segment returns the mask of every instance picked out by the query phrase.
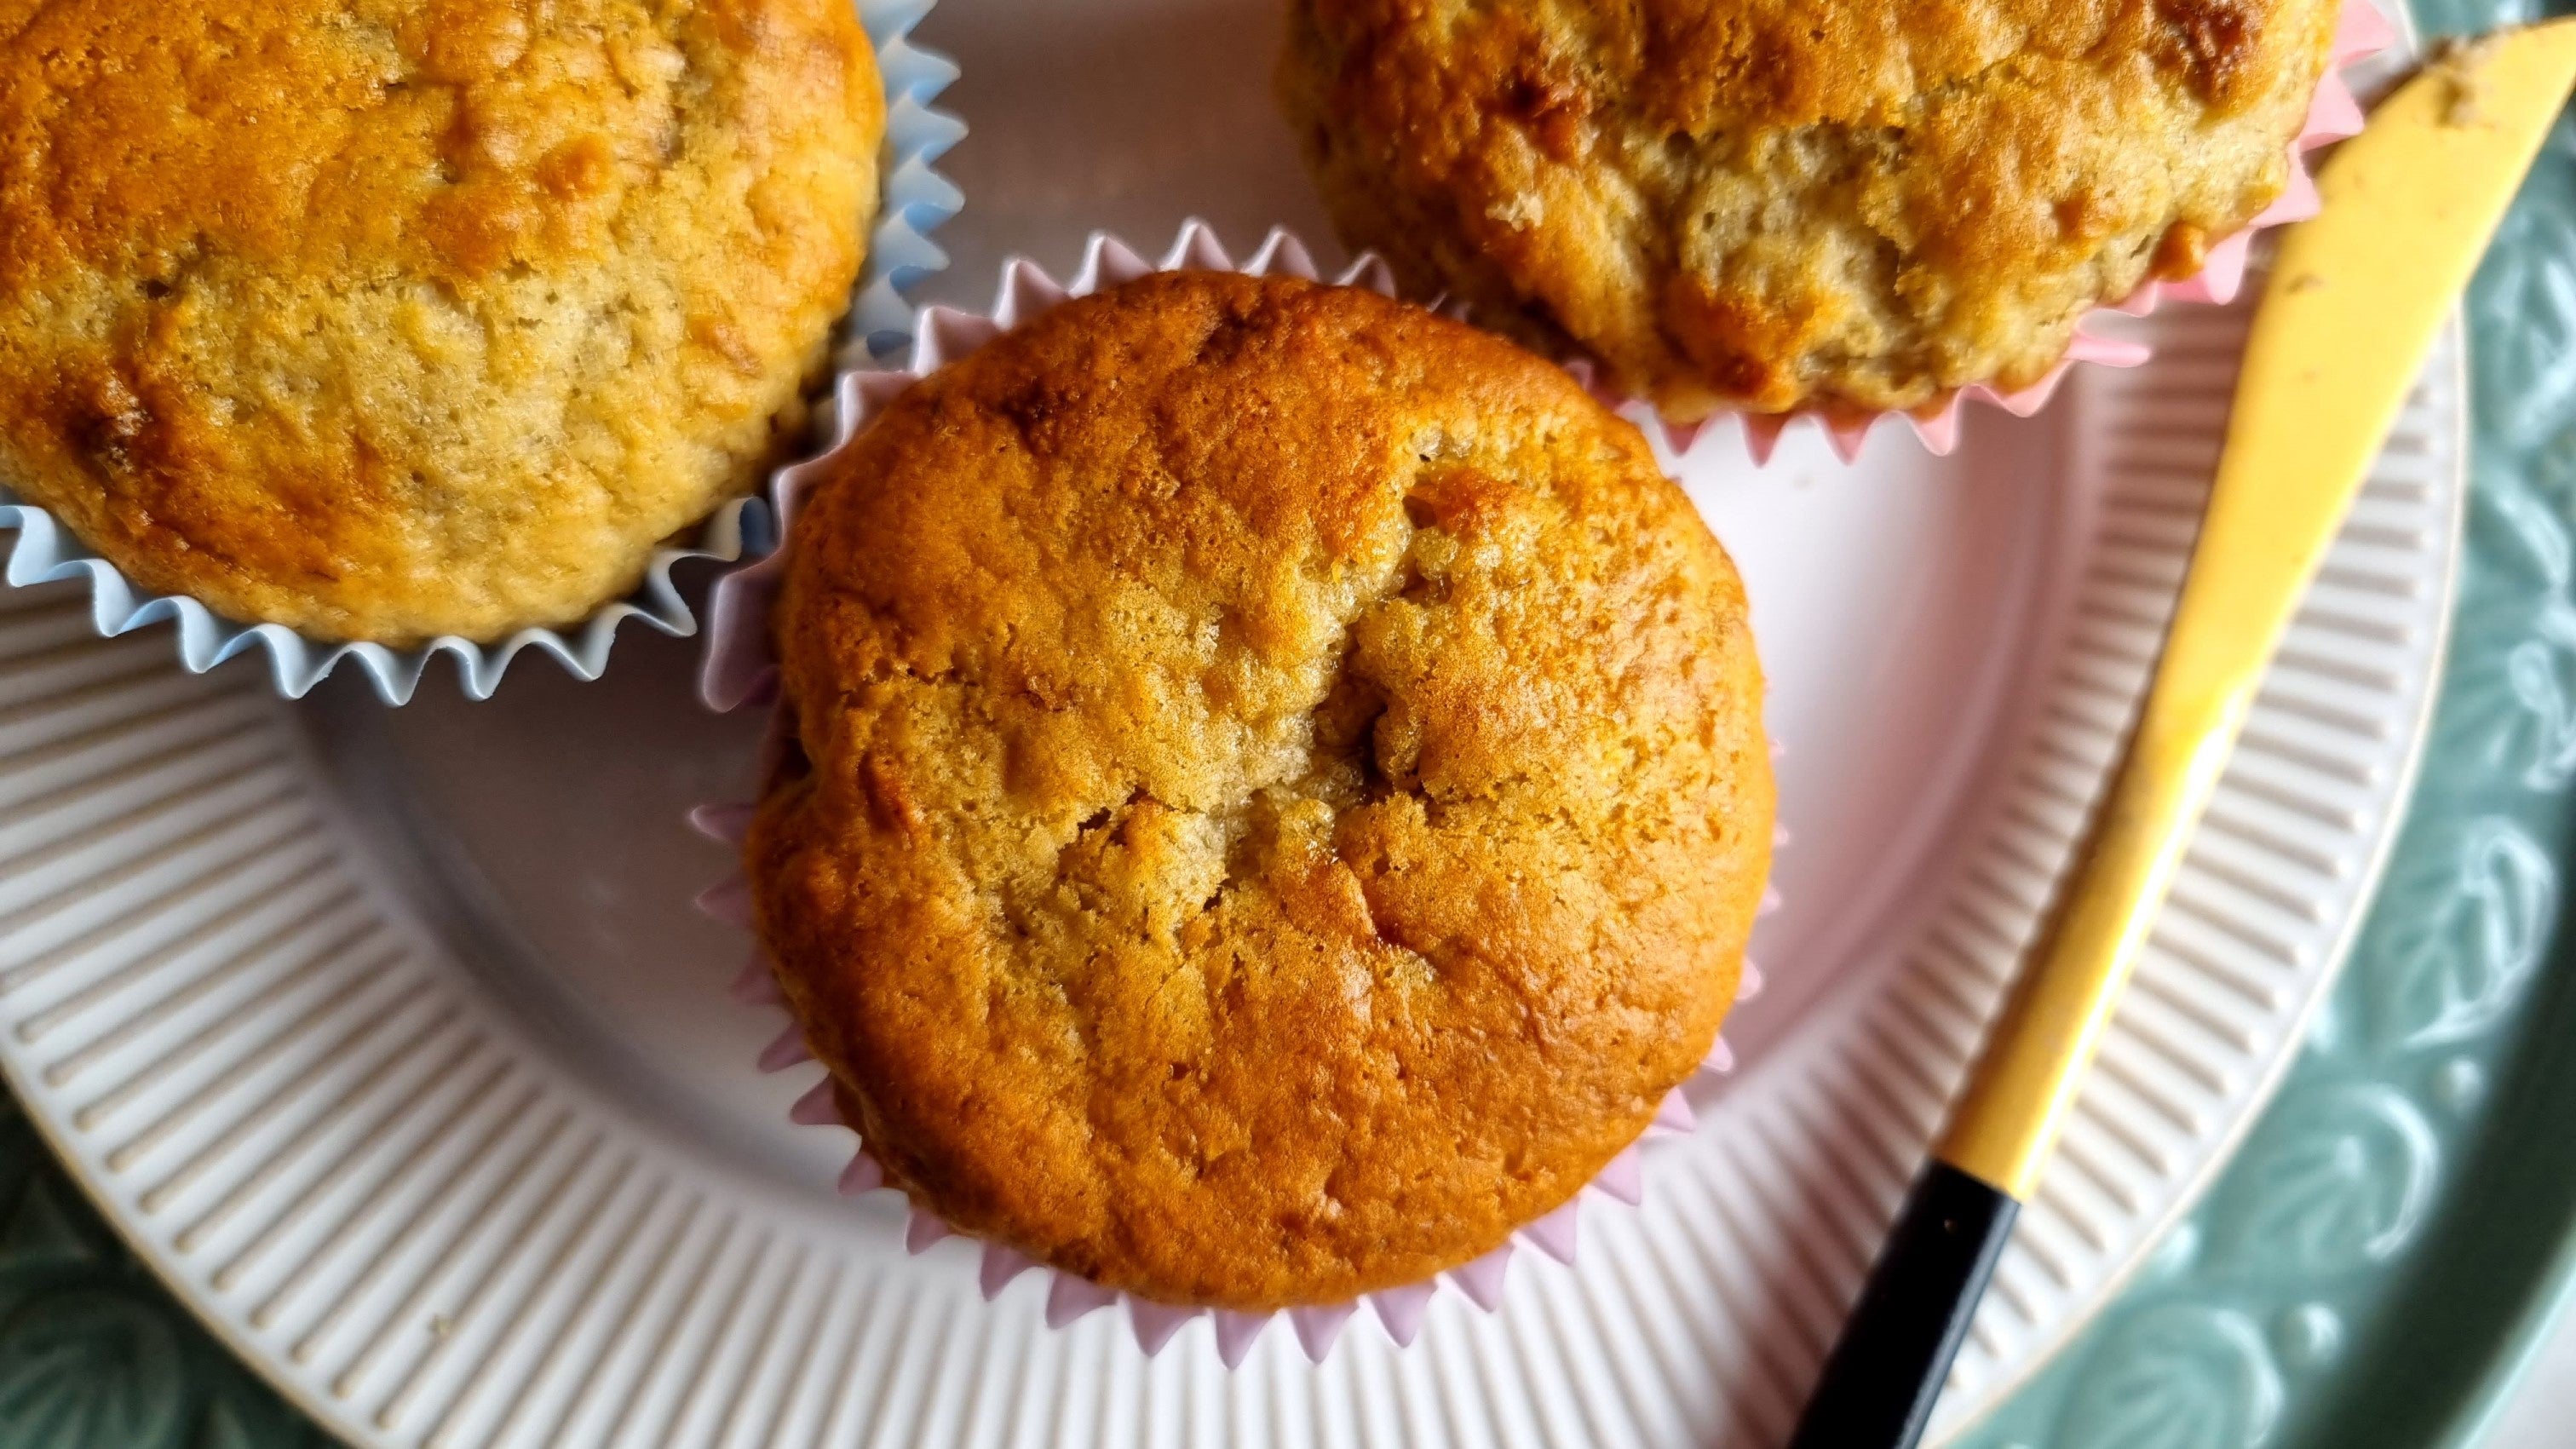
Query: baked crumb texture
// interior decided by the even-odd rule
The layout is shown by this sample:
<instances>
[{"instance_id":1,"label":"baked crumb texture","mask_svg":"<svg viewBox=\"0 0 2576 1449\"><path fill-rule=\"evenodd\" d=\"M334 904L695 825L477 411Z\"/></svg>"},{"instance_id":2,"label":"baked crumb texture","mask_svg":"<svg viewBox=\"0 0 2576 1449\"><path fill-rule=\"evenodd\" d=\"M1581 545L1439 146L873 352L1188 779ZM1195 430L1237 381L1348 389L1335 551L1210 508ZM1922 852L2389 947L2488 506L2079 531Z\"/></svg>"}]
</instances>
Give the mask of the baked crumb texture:
<instances>
[{"instance_id":1,"label":"baked crumb texture","mask_svg":"<svg viewBox=\"0 0 2576 1449\"><path fill-rule=\"evenodd\" d=\"M883 104L872 53L847 0L557 0L540 8L494 0L0 0L0 481L56 515L139 585L318 637L409 645L443 633L479 640L577 620L636 585L655 546L754 483L762 466L802 432L802 395L855 279L874 198Z\"/></svg>"},{"instance_id":2,"label":"baked crumb texture","mask_svg":"<svg viewBox=\"0 0 2576 1449\"><path fill-rule=\"evenodd\" d=\"M1254 1310L1340 1302L1472 1260L1569 1198L1635 1137L1708 1052L1731 1000L1768 864L1773 805L1757 662L1733 565L1637 434L1551 365L1478 331L1357 289L1205 272L1158 275L1065 305L914 386L848 448L799 513L775 629L798 750L764 796L746 848L759 929L793 1010L888 1179L952 1225L1157 1302Z\"/></svg>"},{"instance_id":3,"label":"baked crumb texture","mask_svg":"<svg viewBox=\"0 0 2576 1449\"><path fill-rule=\"evenodd\" d=\"M1280 95L1345 240L1383 253L1417 294L1448 293L1542 350L1589 349L1623 390L1649 396L1676 422L1727 411L1927 409L1971 383L2012 391L2035 384L2060 360L2082 316L2152 280L2190 277L2212 244L2245 227L2287 184L2289 151L2329 57L2338 0L1629 0L1293 0Z\"/></svg>"}]
</instances>

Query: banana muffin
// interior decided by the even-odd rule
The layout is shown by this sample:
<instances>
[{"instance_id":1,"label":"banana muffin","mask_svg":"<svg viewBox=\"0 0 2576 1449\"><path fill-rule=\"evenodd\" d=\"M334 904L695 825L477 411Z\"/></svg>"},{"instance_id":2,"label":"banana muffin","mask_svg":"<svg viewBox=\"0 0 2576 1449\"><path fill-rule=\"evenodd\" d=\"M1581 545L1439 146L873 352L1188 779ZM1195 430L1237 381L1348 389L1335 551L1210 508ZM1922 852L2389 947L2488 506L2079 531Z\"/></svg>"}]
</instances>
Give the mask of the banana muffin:
<instances>
[{"instance_id":1,"label":"banana muffin","mask_svg":"<svg viewBox=\"0 0 2576 1449\"><path fill-rule=\"evenodd\" d=\"M636 585L654 548L751 484L783 444L801 438L802 397L854 282L876 193L883 102L872 52L847 0L567 0L537 8L498 0L0 0L0 483L47 509L139 585L318 637L407 645L444 633L480 639L577 620Z\"/></svg>"},{"instance_id":2,"label":"banana muffin","mask_svg":"<svg viewBox=\"0 0 2576 1449\"><path fill-rule=\"evenodd\" d=\"M746 850L760 936L807 1040L888 1180L951 1224L1093 1281L1166 1303L1252 1310L1337 1302L1473 1260L1589 1182L1704 1059L1732 999L1769 858L1773 803L1756 658L1736 571L1639 435L1553 366L1487 334L1362 290L1195 271L1153 276L1059 308L920 382L876 418L804 497L773 622L792 748L764 791Z\"/></svg>"},{"instance_id":3,"label":"banana muffin","mask_svg":"<svg viewBox=\"0 0 2576 1449\"><path fill-rule=\"evenodd\" d=\"M2195 274L2211 244L2245 228L2287 185L2293 143L2330 55L2338 0L1640 0L1611 6L1564 0L1294 0L1280 95L1345 239L1378 250L1422 293L1444 291L1536 346L1590 350L1617 384L1683 421L1722 411L1926 409L1972 383L2014 390L2036 383L2059 361L2084 313L2156 280Z\"/></svg>"}]
</instances>

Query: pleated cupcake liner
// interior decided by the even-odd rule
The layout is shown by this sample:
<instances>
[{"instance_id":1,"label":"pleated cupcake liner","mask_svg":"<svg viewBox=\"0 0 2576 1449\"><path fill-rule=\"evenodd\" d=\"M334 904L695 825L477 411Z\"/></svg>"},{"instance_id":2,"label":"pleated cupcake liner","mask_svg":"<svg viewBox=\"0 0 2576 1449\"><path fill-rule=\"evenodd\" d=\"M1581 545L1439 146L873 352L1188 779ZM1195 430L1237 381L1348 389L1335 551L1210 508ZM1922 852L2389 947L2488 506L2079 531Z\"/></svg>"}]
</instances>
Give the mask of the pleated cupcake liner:
<instances>
[{"instance_id":1,"label":"pleated cupcake liner","mask_svg":"<svg viewBox=\"0 0 2576 1449\"><path fill-rule=\"evenodd\" d=\"M1715 423L1731 417L1740 423L1745 449L1756 466L1767 466L1788 430L1809 424L1821 431L1833 453L1846 464L1856 460L1873 430L1900 419L1935 456L1948 456L1958 445L1965 408L1989 405L2021 419L2036 415L2052 399L2072 367L2085 364L2127 369L2148 362L2152 350L2143 343L2086 329L2105 315L2146 316L2167 303L2225 305L2237 300L2246 277L2254 241L2259 232L2312 218L2322 205L2307 153L2360 133L2365 116L2344 70L2394 45L2398 33L2372 0L2343 0L2330 57L2302 128L2289 147L2290 179L2282 194L2247 226L2209 248L2202 270L2182 281L2149 281L2119 303L2096 309L2078 324L2064 357L2040 381L2024 389L2005 390L1981 384L1959 389L1931 407L1912 411L1852 412L1810 408L1779 414L1725 412L1693 424L1667 421L1644 399L1606 387L1588 360L1568 364L1604 401L1664 440L1675 459L1687 454Z\"/></svg>"},{"instance_id":2,"label":"pleated cupcake liner","mask_svg":"<svg viewBox=\"0 0 2576 1449\"><path fill-rule=\"evenodd\" d=\"M1285 1318L1309 1359L1320 1364L1364 1304L1398 1346L1411 1344L1442 1284L1488 1313L1501 1304L1510 1262L1524 1248L1570 1265L1575 1259L1583 1206L1596 1197L1634 1208L1644 1200L1641 1146L1651 1138L1688 1133L1695 1124L1686 1089L1732 1070L1734 1055L1721 1035L1691 1080L1667 1093L1646 1130L1561 1207L1519 1228L1495 1251L1421 1281L1370 1293L1353 1302L1253 1313L1159 1303L1044 1265L1005 1245L982 1240L978 1282L988 1301L1033 1269L1048 1276L1044 1319L1054 1329L1124 1301L1137 1347L1155 1355L1195 1318L1210 1318L1215 1349L1227 1368L1239 1366L1274 1319ZM907 366L847 373L837 383L832 445L824 454L778 474L768 503L785 539L805 488L882 408L924 376L1067 301L1158 271L1215 270L1324 280L1305 244L1285 229L1273 230L1252 257L1238 264L1206 223L1193 220L1154 262L1106 232L1093 235L1074 280L1062 284L1025 258L1006 263L994 305L987 315L934 306L923 311ZM700 698L718 713L775 704L778 678L767 622L784 572L785 550L720 578L712 592ZM708 916L749 930L753 924L749 884L738 872L700 895L697 904ZM746 802L703 805L690 812L691 825L713 840L739 846L755 808ZM770 965L756 945L728 989L746 1006L785 1007ZM829 1074L796 1101L789 1115L798 1124L858 1129L843 1119ZM782 1072L813 1060L801 1029L792 1019L757 1059L763 1071ZM960 1232L907 1197L906 1246L916 1254ZM890 1189L883 1169L860 1142L837 1184L846 1196ZM1365 256L1332 279L1393 295L1393 277L1379 261ZM763 751L761 774L784 747L786 722L775 714ZM1739 981L1738 1002L1758 994L1763 974L1748 958ZM1766 888L1760 914L1779 909L1778 893Z\"/></svg>"},{"instance_id":3,"label":"pleated cupcake liner","mask_svg":"<svg viewBox=\"0 0 2576 1449\"><path fill-rule=\"evenodd\" d=\"M1410 1346L1438 1289L1444 1282L1483 1312L1499 1309L1512 1257L1525 1247L1569 1266L1575 1262L1583 1204L1595 1196L1635 1208L1644 1202L1642 1147L1658 1137L1687 1135L1697 1124L1687 1090L1733 1071L1734 1053L1721 1035L1690 1080L1666 1093L1645 1131L1562 1206L1514 1231L1502 1247L1425 1280L1373 1292L1351 1302L1254 1313L1160 1303L1041 1264L1005 1245L965 1234L906 1196L905 1247L916 1255L955 1235L980 1244L979 1285L988 1302L1024 1273L1040 1270L1049 1280L1044 1312L1049 1328L1062 1328L1095 1311L1125 1302L1135 1343L1151 1357L1192 1320L1208 1317L1220 1359L1229 1368L1238 1367L1273 1319L1286 1317L1310 1361L1321 1363L1364 1302L1398 1346ZM769 961L755 946L725 990L746 1007L787 1009ZM827 1073L793 1103L788 1118L799 1125L860 1130L842 1116L833 1079ZM752 925L748 883L737 874L702 893L696 904L707 916L749 930ZM712 840L738 846L754 807L731 803L698 807L689 814L692 826ZM756 1059L763 1073L784 1072L815 1060L799 1025L791 1019ZM835 1183L843 1197L894 1189L862 1140ZM1747 959L1739 981L1737 1003L1757 997L1765 981L1758 966ZM1779 896L1766 889L1761 913L1777 911Z\"/></svg>"},{"instance_id":4,"label":"pleated cupcake liner","mask_svg":"<svg viewBox=\"0 0 2576 1449\"><path fill-rule=\"evenodd\" d=\"M488 699L513 661L525 652L551 657L576 678L593 681L604 671L621 625L631 620L668 635L694 635L699 621L671 579L674 566L689 560L731 561L768 550L774 537L765 507L757 498L732 499L694 527L689 542L656 548L636 589L575 625L523 630L495 643L448 635L411 647L313 639L275 623L246 623L219 615L194 597L146 591L84 544L49 511L0 486L0 529L13 529L4 577L13 586L86 579L93 627L108 638L166 621L172 621L180 662L200 674L240 655L265 650L273 685L281 696L298 699L346 663L362 672L386 705L408 704L435 658L451 656L467 697ZM864 28L875 48L887 104L878 214L834 359L836 372L897 351L907 342L914 314L905 294L948 262L929 234L961 210L963 195L934 165L967 131L963 122L932 103L959 75L952 60L913 44L909 36L934 0L854 0Z\"/></svg>"}]
</instances>

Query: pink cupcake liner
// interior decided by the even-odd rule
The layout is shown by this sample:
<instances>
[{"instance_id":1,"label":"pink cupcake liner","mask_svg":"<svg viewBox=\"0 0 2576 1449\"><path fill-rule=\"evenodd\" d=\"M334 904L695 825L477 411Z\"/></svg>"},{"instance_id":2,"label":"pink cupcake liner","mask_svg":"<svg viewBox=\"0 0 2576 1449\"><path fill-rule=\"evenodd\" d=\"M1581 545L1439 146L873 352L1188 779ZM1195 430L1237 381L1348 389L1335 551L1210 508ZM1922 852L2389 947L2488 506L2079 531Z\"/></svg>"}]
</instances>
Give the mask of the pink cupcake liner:
<instances>
[{"instance_id":1,"label":"pink cupcake liner","mask_svg":"<svg viewBox=\"0 0 2576 1449\"><path fill-rule=\"evenodd\" d=\"M1767 466L1788 428L1812 421L1842 462L1854 462L1874 428L1891 419L1902 419L1934 456L1948 456L1958 445L1963 409L1971 403L1994 406L2016 417L2030 418L2050 401L2070 368L2078 364L2130 368L2148 361L2152 350L2138 342L2085 330L2105 313L2141 317L2168 303L2228 305L2240 294L2257 232L2314 217L2322 204L2306 154L2361 132L2365 116L2343 69L2389 48L2398 38L2393 26L2371 0L2343 0L2329 62L2303 126L2290 147L2291 176L2283 194L2244 229L2210 247L2202 270L2181 282L2149 281L2119 303L2097 309L2078 325L2063 359L2035 385L2012 392L1981 384L1959 389L1929 413L1887 412L1848 415L1807 408L1782 414L1731 413L1742 424L1745 447L1755 466ZM1691 423L1668 422L1655 415L1649 402L1596 385L1596 368L1586 361L1568 364L1606 402L1662 434L1673 457L1683 457L1717 418Z\"/></svg>"},{"instance_id":2,"label":"pink cupcake liner","mask_svg":"<svg viewBox=\"0 0 2576 1449\"><path fill-rule=\"evenodd\" d=\"M1250 259L1237 265L1207 224L1193 219L1159 260L1150 262L1114 236L1094 234L1073 282L1061 284L1025 258L1006 262L993 310L981 316L939 306L922 310L911 360L903 370L847 372L837 381L825 453L777 474L771 491L781 549L720 579L712 590L708 644L700 679L701 699L717 712L770 704L776 695L777 670L765 624L783 575L785 548L803 489L823 463L847 445L872 415L918 379L1063 302L1158 271L1221 270L1321 279L1308 248L1285 229L1274 230ZM1584 1200L1598 1196L1633 1208L1644 1200L1641 1146L1651 1138L1689 1133L1696 1123L1685 1089L1733 1069L1734 1054L1721 1037L1690 1081L1668 1093L1644 1133L1562 1206L1517 1230L1499 1249L1426 1280L1366 1294L1364 1301L1395 1344L1412 1343L1442 1282L1486 1312L1500 1305L1510 1261L1524 1247L1570 1265L1577 1253ZM1363 1304L1357 1301L1251 1314L1173 1305L1137 1297L1043 1265L1000 1243L983 1242L977 1279L988 1301L1032 1269L1046 1274L1045 1321L1056 1329L1124 1300L1135 1342L1148 1356L1157 1353L1195 1318L1208 1317L1219 1358L1230 1368L1240 1365L1274 1319L1285 1318L1309 1360L1321 1363ZM738 873L704 891L696 903L706 915L747 930L752 926L749 884ZM747 1006L784 1007L770 967L756 944L727 990ZM718 842L739 845L753 813L749 804L720 802L690 811L692 826ZM801 1125L845 1127L828 1074L794 1102L788 1116ZM778 1073L814 1059L793 1021L758 1056L761 1070ZM884 1171L861 1143L837 1181L846 1197L888 1188ZM958 1232L907 1198L906 1247L917 1255ZM1392 276L1378 260L1365 256L1332 280L1394 295ZM1760 969L1745 961L1737 1000L1751 999L1763 987ZM1759 913L1777 911L1780 897L1767 889ZM775 727L763 753L781 748Z\"/></svg>"}]
</instances>

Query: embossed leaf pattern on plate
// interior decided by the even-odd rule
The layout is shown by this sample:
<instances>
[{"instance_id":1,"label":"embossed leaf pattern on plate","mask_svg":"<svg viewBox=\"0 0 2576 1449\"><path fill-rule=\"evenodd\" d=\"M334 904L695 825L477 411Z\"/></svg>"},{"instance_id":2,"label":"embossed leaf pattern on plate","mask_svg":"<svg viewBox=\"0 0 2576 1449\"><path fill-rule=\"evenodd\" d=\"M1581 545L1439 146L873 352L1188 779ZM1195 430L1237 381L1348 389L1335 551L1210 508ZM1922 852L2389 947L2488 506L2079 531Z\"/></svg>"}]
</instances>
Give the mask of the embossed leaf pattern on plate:
<instances>
[{"instance_id":1,"label":"embossed leaf pattern on plate","mask_svg":"<svg viewBox=\"0 0 2576 1449\"><path fill-rule=\"evenodd\" d=\"M2349 1083L2292 1097L2277 1104L2247 1147L2247 1161L2263 1164L2262 1175L2232 1180L2210 1205L2211 1229L2220 1250L2238 1271L2326 1275L2369 1266L2391 1257L2411 1239L2431 1203L2439 1160L2436 1136L2424 1115L2404 1094L2377 1083Z\"/></svg>"},{"instance_id":2,"label":"embossed leaf pattern on plate","mask_svg":"<svg viewBox=\"0 0 2576 1449\"><path fill-rule=\"evenodd\" d=\"M2068 1418L2069 1441L2100 1449L2229 1449L2266 1443L2279 1419L2284 1389L2261 1330L2242 1313L2229 1307L2173 1304L2129 1320L2084 1375Z\"/></svg>"},{"instance_id":3,"label":"embossed leaf pattern on plate","mask_svg":"<svg viewBox=\"0 0 2576 1449\"><path fill-rule=\"evenodd\" d=\"M2424 903L2419 915L2391 921L2366 949L2380 968L2368 975L2374 1040L2394 1049L2424 1049L2472 1039L2494 1028L2511 1009L2542 959L2558 906L2555 866L2546 852L2508 818L2483 817L2460 824L2440 852L2424 862L2426 879L2416 879L2411 872L2393 877L2387 889Z\"/></svg>"},{"instance_id":4,"label":"embossed leaf pattern on plate","mask_svg":"<svg viewBox=\"0 0 2576 1449\"><path fill-rule=\"evenodd\" d=\"M2576 274L2566 263L2576 252L2576 197L2544 190L2525 199L2501 231L2496 252L2481 278L2479 306L2490 316L2511 316L2514 325L2479 339L2480 388L2474 400L2482 437L2508 450L2523 450L2545 442L2562 430L2576 402Z\"/></svg>"},{"instance_id":5,"label":"embossed leaf pattern on plate","mask_svg":"<svg viewBox=\"0 0 2576 1449\"><path fill-rule=\"evenodd\" d=\"M299 1449L328 1443L208 1336L130 1256L58 1167L15 1105L0 1099L0 1443L12 1449Z\"/></svg>"}]
</instances>

